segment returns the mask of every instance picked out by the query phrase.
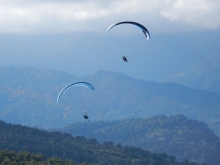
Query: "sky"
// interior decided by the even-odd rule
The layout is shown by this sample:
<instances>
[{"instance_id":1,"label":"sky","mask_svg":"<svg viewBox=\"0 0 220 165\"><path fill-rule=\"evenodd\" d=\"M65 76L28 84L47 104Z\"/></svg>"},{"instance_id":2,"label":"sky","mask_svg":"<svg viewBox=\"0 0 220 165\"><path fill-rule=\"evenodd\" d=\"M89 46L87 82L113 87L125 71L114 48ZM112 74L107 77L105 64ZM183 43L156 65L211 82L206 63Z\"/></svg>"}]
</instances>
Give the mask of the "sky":
<instances>
[{"instance_id":1,"label":"sky","mask_svg":"<svg viewBox=\"0 0 220 165\"><path fill-rule=\"evenodd\" d=\"M104 32L105 29L112 24L120 21L133 20L140 22L149 28L152 33L177 32L203 30L214 30L220 28L220 4L219 0L153 0L113 0L109 1L97 0L0 0L0 33L30 34L37 33L66 33L79 31L92 32Z\"/></svg>"},{"instance_id":2,"label":"sky","mask_svg":"<svg viewBox=\"0 0 220 165\"><path fill-rule=\"evenodd\" d=\"M121 72L135 78L148 80L159 81L173 74L178 73L204 57L219 51L220 39L220 0L129 0L113 0L109 1L97 0L0 0L0 66L32 66L40 68L61 70L69 72L75 75L81 75L90 74L100 70L107 70ZM132 26L124 25L119 26L106 33L107 28L111 25L121 21L133 21L143 24L149 31L152 37L147 41L142 33L136 28ZM128 56L128 63L125 64L121 59L122 54Z\"/></svg>"}]
</instances>

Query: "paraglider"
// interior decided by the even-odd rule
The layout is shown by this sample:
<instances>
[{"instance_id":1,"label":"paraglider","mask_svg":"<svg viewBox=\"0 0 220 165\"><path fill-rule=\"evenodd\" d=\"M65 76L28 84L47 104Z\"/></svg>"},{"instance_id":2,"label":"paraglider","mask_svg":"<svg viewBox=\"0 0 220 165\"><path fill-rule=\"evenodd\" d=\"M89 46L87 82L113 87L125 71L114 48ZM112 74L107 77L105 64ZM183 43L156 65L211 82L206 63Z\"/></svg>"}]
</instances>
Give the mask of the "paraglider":
<instances>
[{"instance_id":1,"label":"paraglider","mask_svg":"<svg viewBox=\"0 0 220 165\"><path fill-rule=\"evenodd\" d=\"M86 114L82 116L86 119L90 118L86 115L88 114Z\"/></svg>"},{"instance_id":2,"label":"paraglider","mask_svg":"<svg viewBox=\"0 0 220 165\"><path fill-rule=\"evenodd\" d=\"M107 33L114 27L121 24L131 24L136 26L140 28L146 37L147 40L151 39L150 38L150 34L148 30L142 25L136 22L126 21L122 22L120 22L113 24L107 29Z\"/></svg>"},{"instance_id":3,"label":"paraglider","mask_svg":"<svg viewBox=\"0 0 220 165\"><path fill-rule=\"evenodd\" d=\"M123 61L127 62L128 61L127 58L128 57L122 56Z\"/></svg>"},{"instance_id":4,"label":"paraglider","mask_svg":"<svg viewBox=\"0 0 220 165\"><path fill-rule=\"evenodd\" d=\"M58 103L60 98L64 91L68 89L69 87L76 86L80 86L88 88L92 90L96 90L95 89L90 83L84 82L75 82L77 83L73 83L69 85L62 89L57 98L57 105Z\"/></svg>"}]
</instances>

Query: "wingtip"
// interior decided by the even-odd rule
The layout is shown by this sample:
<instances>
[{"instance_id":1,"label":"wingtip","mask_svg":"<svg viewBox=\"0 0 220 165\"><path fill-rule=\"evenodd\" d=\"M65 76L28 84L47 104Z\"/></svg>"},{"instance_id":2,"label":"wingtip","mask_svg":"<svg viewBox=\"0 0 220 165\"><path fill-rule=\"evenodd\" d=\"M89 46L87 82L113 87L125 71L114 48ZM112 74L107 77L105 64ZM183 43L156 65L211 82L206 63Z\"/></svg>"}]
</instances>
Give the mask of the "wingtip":
<instances>
[{"instance_id":1,"label":"wingtip","mask_svg":"<svg viewBox=\"0 0 220 165\"><path fill-rule=\"evenodd\" d=\"M117 24L112 24L107 30L107 34L109 32L111 28L112 28Z\"/></svg>"}]
</instances>

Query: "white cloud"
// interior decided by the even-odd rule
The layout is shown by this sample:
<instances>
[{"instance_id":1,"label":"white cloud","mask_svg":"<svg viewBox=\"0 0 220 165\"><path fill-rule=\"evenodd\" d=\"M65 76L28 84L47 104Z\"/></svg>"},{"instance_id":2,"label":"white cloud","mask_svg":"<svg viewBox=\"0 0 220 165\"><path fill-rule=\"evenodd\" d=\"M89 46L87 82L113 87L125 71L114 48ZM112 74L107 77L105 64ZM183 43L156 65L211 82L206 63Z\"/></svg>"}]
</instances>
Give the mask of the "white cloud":
<instances>
[{"instance_id":1,"label":"white cloud","mask_svg":"<svg viewBox=\"0 0 220 165\"><path fill-rule=\"evenodd\" d=\"M180 22L182 25L186 24L188 28L207 29L220 29L220 5L219 0L168 0L164 1L158 0L150 1L152 0L114 0L106 2L102 0L64 0L60 1L56 0L0 0L0 33L59 33L75 31L95 31L106 30L108 26L117 21L131 20L135 20L144 24L158 32L165 32L170 30L168 29L176 29L176 31L180 31L185 28L177 26Z\"/></svg>"},{"instance_id":2,"label":"white cloud","mask_svg":"<svg viewBox=\"0 0 220 165\"><path fill-rule=\"evenodd\" d=\"M167 8L163 10L160 11L161 16L162 16L173 22L178 21L176 22L181 22L193 25L194 26L199 26L202 28L211 29L215 29L220 27L220 1L218 0L167 0L166 2Z\"/></svg>"}]
</instances>

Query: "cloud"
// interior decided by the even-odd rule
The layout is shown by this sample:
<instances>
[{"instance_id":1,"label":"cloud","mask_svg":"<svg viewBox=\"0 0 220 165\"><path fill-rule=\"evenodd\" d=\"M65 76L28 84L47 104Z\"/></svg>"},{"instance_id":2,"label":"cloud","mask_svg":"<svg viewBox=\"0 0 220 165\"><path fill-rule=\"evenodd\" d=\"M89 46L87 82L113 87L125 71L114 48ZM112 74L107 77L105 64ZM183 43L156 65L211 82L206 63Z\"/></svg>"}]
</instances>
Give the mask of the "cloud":
<instances>
[{"instance_id":1,"label":"cloud","mask_svg":"<svg viewBox=\"0 0 220 165\"><path fill-rule=\"evenodd\" d=\"M220 29L220 3L216 0L168 0L164 1L158 0L150 1L152 0L114 0L110 1L94 0L47 0L0 0L0 33L61 33L79 31L101 31L105 32L108 26L115 22L127 20L134 20L142 23L151 29L156 32L163 32L172 31L169 29L175 29L175 31L182 31L187 28L182 27L185 25L188 27L188 30L203 29ZM181 23L181 27L177 25Z\"/></svg>"},{"instance_id":2,"label":"cloud","mask_svg":"<svg viewBox=\"0 0 220 165\"><path fill-rule=\"evenodd\" d=\"M199 27L207 29L215 29L220 27L220 4L218 0L167 0L166 3L167 8L160 11L161 16L167 19L172 22L181 22L193 25Z\"/></svg>"}]
</instances>

